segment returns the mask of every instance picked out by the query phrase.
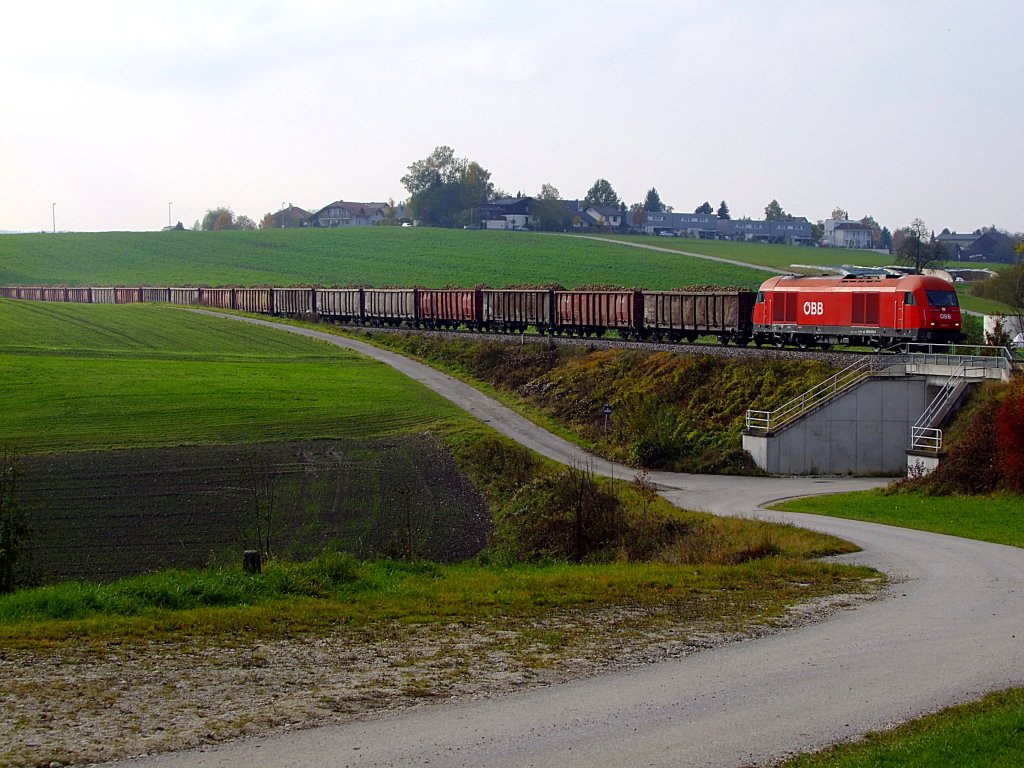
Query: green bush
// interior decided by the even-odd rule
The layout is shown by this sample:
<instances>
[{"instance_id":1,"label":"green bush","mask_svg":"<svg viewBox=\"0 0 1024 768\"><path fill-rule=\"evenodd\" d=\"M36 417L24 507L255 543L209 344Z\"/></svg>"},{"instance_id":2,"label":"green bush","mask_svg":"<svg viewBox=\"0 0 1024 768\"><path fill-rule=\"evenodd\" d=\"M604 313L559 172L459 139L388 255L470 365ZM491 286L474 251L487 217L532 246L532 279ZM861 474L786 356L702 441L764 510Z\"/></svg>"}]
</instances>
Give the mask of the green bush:
<instances>
[{"instance_id":1,"label":"green bush","mask_svg":"<svg viewBox=\"0 0 1024 768\"><path fill-rule=\"evenodd\" d=\"M541 558L566 559L577 562L609 555L620 536L623 516L621 502L617 495L606 489L590 470L570 467L535 479L519 488L505 511L498 515L495 542L498 550L517 560L528 560Z\"/></svg>"}]
</instances>

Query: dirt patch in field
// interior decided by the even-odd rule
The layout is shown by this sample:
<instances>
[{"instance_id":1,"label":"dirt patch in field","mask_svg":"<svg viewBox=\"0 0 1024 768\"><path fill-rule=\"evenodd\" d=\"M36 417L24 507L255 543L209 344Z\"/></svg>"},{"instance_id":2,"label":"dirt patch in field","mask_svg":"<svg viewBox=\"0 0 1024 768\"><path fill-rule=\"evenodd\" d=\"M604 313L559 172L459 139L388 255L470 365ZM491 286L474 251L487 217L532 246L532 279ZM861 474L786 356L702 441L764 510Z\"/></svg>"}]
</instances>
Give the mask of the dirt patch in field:
<instances>
[{"instance_id":1,"label":"dirt patch in field","mask_svg":"<svg viewBox=\"0 0 1024 768\"><path fill-rule=\"evenodd\" d=\"M240 562L243 549L258 548L255 526L257 507L264 515L271 509L271 552L301 560L329 548L362 558L409 554L439 562L456 562L472 556L485 546L492 526L485 501L464 476L443 444L429 434L367 440L293 442L261 445L205 446L79 453L29 457L22 462L23 478L18 497L26 510L31 533L25 573L35 582L48 583L66 579L110 580L166 568L189 568Z\"/></svg>"}]
</instances>

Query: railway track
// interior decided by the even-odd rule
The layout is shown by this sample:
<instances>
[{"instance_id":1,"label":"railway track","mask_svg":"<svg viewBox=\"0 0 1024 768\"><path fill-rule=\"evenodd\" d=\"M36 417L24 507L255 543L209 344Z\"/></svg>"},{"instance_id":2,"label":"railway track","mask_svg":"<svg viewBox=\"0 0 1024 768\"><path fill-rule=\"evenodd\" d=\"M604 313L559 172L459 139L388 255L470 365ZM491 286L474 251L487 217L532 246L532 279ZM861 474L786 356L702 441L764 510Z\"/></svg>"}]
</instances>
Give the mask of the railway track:
<instances>
[{"instance_id":1,"label":"railway track","mask_svg":"<svg viewBox=\"0 0 1024 768\"><path fill-rule=\"evenodd\" d=\"M353 330L364 331L370 334L412 334L444 338L456 338L478 341L490 341L509 344L544 344L558 346L573 346L597 349L619 348L646 351L667 351L689 355L703 355L739 359L765 359L814 360L841 367L845 367L865 355L880 354L876 351L806 349L726 345L715 343L673 343L625 340L613 337L591 337L544 335L534 333L518 334L505 334L458 330L419 329L408 327L372 327L351 326Z\"/></svg>"}]
</instances>

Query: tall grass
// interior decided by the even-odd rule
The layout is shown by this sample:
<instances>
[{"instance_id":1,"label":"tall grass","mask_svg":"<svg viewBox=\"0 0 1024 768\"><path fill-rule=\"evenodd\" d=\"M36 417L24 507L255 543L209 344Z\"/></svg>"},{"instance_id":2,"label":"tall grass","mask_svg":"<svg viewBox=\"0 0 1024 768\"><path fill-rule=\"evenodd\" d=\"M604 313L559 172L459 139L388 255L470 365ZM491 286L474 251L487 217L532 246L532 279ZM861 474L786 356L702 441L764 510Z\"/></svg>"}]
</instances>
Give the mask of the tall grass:
<instances>
[{"instance_id":1,"label":"tall grass","mask_svg":"<svg viewBox=\"0 0 1024 768\"><path fill-rule=\"evenodd\" d=\"M306 564L271 561L260 574L246 574L240 570L170 571L102 585L73 583L23 590L0 598L0 645L37 644L46 640L63 641L76 635L132 637L179 633L182 629L207 634L242 631L268 633L323 630L339 624L353 625L398 620L419 623L505 619L535 616L552 610L585 607L593 609L624 603L634 606L686 602L696 611L693 618L712 619L736 612L764 617L780 615L788 604L839 591L864 590L863 580L873 575L870 569L809 562L795 557L771 557L735 565L682 566L658 563L572 565L567 563L442 565L398 561L356 562L342 555L325 554Z\"/></svg>"},{"instance_id":2,"label":"tall grass","mask_svg":"<svg viewBox=\"0 0 1024 768\"><path fill-rule=\"evenodd\" d=\"M181 571L169 570L154 574L130 578L107 584L84 582L69 582L51 586L22 590L0 599L0 623L11 623L24 620L72 620L95 616L137 616L163 611L184 611L202 608L252 605L290 597L326 598L339 596L342 588L357 582L360 577L357 563L345 554L325 554L306 563L285 563L272 560L260 575L236 570Z\"/></svg>"}]
</instances>

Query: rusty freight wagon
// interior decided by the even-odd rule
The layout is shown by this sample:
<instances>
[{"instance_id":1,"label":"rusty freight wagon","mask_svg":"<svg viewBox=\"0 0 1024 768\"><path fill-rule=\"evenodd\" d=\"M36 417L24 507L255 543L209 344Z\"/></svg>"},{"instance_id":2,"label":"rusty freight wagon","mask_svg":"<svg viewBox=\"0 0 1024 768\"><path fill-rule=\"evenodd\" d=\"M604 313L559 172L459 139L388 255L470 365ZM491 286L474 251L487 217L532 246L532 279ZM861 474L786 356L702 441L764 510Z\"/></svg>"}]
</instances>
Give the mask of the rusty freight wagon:
<instances>
[{"instance_id":1,"label":"rusty freight wagon","mask_svg":"<svg viewBox=\"0 0 1024 768\"><path fill-rule=\"evenodd\" d=\"M116 303L116 289L109 287L93 287L91 290L91 301L95 304L111 304Z\"/></svg>"},{"instance_id":2,"label":"rusty freight wagon","mask_svg":"<svg viewBox=\"0 0 1024 768\"><path fill-rule=\"evenodd\" d=\"M142 287L140 290L141 301L145 302L162 303L167 303L169 296L169 289L165 287Z\"/></svg>"},{"instance_id":3,"label":"rusty freight wagon","mask_svg":"<svg viewBox=\"0 0 1024 768\"><path fill-rule=\"evenodd\" d=\"M617 330L623 338L643 335L643 307L641 291L606 291L576 290L576 291L554 291L555 315L555 332L573 335L590 335L603 336L607 330Z\"/></svg>"},{"instance_id":4,"label":"rusty freight wagon","mask_svg":"<svg viewBox=\"0 0 1024 768\"><path fill-rule=\"evenodd\" d=\"M62 287L44 287L41 289L42 293L42 300L53 302L66 302L67 300L66 288Z\"/></svg>"},{"instance_id":5,"label":"rusty freight wagon","mask_svg":"<svg viewBox=\"0 0 1024 768\"><path fill-rule=\"evenodd\" d=\"M200 288L190 288L172 287L168 289L168 302L175 305L190 306L199 306L199 302Z\"/></svg>"},{"instance_id":6,"label":"rusty freight wagon","mask_svg":"<svg viewBox=\"0 0 1024 768\"><path fill-rule=\"evenodd\" d=\"M298 318L314 313L314 294L312 288L272 288L272 313L279 316Z\"/></svg>"},{"instance_id":7,"label":"rusty freight wagon","mask_svg":"<svg viewBox=\"0 0 1024 768\"><path fill-rule=\"evenodd\" d=\"M315 293L315 312L322 317L339 322L361 322L363 317L363 291L358 288L316 288Z\"/></svg>"},{"instance_id":8,"label":"rusty freight wagon","mask_svg":"<svg viewBox=\"0 0 1024 768\"><path fill-rule=\"evenodd\" d=\"M235 288L234 293L234 309L241 311L262 314L270 314L272 310L272 288Z\"/></svg>"},{"instance_id":9,"label":"rusty freight wagon","mask_svg":"<svg viewBox=\"0 0 1024 768\"><path fill-rule=\"evenodd\" d=\"M199 305L201 306L222 309L234 309L234 289L230 288L201 288L199 295Z\"/></svg>"},{"instance_id":10,"label":"rusty freight wagon","mask_svg":"<svg viewBox=\"0 0 1024 768\"><path fill-rule=\"evenodd\" d=\"M417 289L383 289L365 288L363 292L364 309L363 314L364 322L371 325L382 326L386 325L397 326L402 324L417 325L417 304L416 295Z\"/></svg>"},{"instance_id":11,"label":"rusty freight wagon","mask_svg":"<svg viewBox=\"0 0 1024 768\"><path fill-rule=\"evenodd\" d=\"M85 303L91 303L91 289L86 287L70 287L66 289L66 297L68 302Z\"/></svg>"},{"instance_id":12,"label":"rusty freight wagon","mask_svg":"<svg viewBox=\"0 0 1024 768\"><path fill-rule=\"evenodd\" d=\"M126 304L139 303L141 300L141 293L140 288L136 287L114 287L115 304Z\"/></svg>"},{"instance_id":13,"label":"rusty freight wagon","mask_svg":"<svg viewBox=\"0 0 1024 768\"><path fill-rule=\"evenodd\" d=\"M487 329L502 332L524 332L529 326L534 326L538 333L547 333L553 325L553 291L546 289L506 289L498 290L484 289L483 294L483 317L484 325Z\"/></svg>"},{"instance_id":14,"label":"rusty freight wagon","mask_svg":"<svg viewBox=\"0 0 1024 768\"><path fill-rule=\"evenodd\" d=\"M752 335L752 314L756 296L755 292L744 290L727 291L643 292L643 323L646 334L658 341L666 340L679 341L683 339L692 342L702 335L715 335L722 344L732 341L742 345L748 343Z\"/></svg>"},{"instance_id":15,"label":"rusty freight wagon","mask_svg":"<svg viewBox=\"0 0 1024 768\"><path fill-rule=\"evenodd\" d=\"M463 325L470 329L480 329L483 321L483 304L482 291L478 289L426 289L422 288L417 290L417 318L419 323L427 327L453 329Z\"/></svg>"}]
</instances>

